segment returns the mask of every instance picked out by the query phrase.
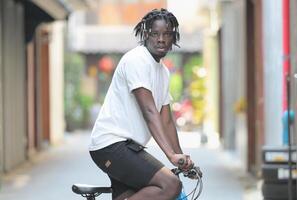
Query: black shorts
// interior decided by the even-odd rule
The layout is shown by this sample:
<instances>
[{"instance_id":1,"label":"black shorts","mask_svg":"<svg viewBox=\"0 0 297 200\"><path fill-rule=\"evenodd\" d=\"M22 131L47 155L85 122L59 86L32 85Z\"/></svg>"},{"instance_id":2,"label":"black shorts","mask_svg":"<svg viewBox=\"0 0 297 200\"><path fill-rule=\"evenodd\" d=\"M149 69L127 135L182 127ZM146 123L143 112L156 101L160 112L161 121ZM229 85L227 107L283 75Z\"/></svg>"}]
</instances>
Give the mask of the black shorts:
<instances>
[{"instance_id":1,"label":"black shorts","mask_svg":"<svg viewBox=\"0 0 297 200\"><path fill-rule=\"evenodd\" d=\"M159 171L164 165L158 160L144 150L142 146L130 140L126 141L118 142L101 149L94 151L90 151L90 154L93 160L97 165L100 169L107 173L111 181L111 186L113 190L112 197L115 198L126 191L131 190L135 192L144 187L148 185L149 182L157 171Z\"/></svg>"}]
</instances>

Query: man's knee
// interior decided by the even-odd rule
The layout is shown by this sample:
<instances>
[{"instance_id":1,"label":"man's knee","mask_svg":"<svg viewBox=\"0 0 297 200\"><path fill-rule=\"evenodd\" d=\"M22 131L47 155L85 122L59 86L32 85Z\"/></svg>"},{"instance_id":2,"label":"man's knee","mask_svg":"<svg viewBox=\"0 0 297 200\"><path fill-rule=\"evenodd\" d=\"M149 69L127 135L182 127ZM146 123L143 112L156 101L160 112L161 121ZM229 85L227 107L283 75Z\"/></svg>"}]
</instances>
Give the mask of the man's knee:
<instances>
[{"instance_id":1,"label":"man's knee","mask_svg":"<svg viewBox=\"0 0 297 200\"><path fill-rule=\"evenodd\" d=\"M176 197L180 193L182 188L182 184L179 178L175 175L171 173L168 173L162 177L161 182L161 186L163 191L162 191L165 196Z\"/></svg>"},{"instance_id":2,"label":"man's knee","mask_svg":"<svg viewBox=\"0 0 297 200\"><path fill-rule=\"evenodd\" d=\"M164 199L171 199L176 197L180 193L182 188L182 184L178 177L172 173L169 169L163 168L162 169L158 171L152 179L150 183L152 185L158 186L160 189L160 195L167 198Z\"/></svg>"},{"instance_id":3,"label":"man's knee","mask_svg":"<svg viewBox=\"0 0 297 200\"><path fill-rule=\"evenodd\" d=\"M167 187L165 192L168 194L172 194L169 196L175 197L179 195L182 189L182 183L178 177L174 175L167 180L169 180L168 187Z\"/></svg>"}]
</instances>

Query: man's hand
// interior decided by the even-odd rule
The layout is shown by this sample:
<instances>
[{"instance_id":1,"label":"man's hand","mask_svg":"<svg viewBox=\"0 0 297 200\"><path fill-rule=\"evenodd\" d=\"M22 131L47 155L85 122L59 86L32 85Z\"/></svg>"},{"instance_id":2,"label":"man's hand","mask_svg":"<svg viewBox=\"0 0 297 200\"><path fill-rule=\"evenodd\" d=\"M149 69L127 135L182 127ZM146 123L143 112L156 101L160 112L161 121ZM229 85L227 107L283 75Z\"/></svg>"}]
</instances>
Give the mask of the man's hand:
<instances>
[{"instance_id":1,"label":"man's hand","mask_svg":"<svg viewBox=\"0 0 297 200\"><path fill-rule=\"evenodd\" d=\"M173 165L178 167L184 171L190 170L194 165L194 164L189 155L181 154L174 154L170 159L170 161Z\"/></svg>"}]
</instances>

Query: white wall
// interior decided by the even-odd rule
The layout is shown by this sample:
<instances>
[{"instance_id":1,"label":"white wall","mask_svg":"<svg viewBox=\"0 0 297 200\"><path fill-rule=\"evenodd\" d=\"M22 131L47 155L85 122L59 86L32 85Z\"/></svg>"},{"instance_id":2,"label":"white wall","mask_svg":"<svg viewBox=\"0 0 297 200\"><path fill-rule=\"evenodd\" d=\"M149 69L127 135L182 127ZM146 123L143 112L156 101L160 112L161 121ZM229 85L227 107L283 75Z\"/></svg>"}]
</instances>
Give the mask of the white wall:
<instances>
[{"instance_id":1,"label":"white wall","mask_svg":"<svg viewBox=\"0 0 297 200\"><path fill-rule=\"evenodd\" d=\"M219 98L218 100L219 89L218 84L219 86L218 78L219 74L218 57L218 45L217 36L207 30L204 35L204 39L203 44L204 44L203 55L203 64L207 71L206 88L207 86L206 103L207 101L206 109L207 115L206 113L206 118L204 121L204 129L207 134L215 134L215 136L218 136L219 128Z\"/></svg>"},{"instance_id":2,"label":"white wall","mask_svg":"<svg viewBox=\"0 0 297 200\"><path fill-rule=\"evenodd\" d=\"M282 12L282 1L278 0L263 0L263 45L264 81L264 112L265 126L264 124L265 132L265 145L278 145L282 144L282 77Z\"/></svg>"},{"instance_id":3,"label":"white wall","mask_svg":"<svg viewBox=\"0 0 297 200\"><path fill-rule=\"evenodd\" d=\"M60 143L63 139L65 127L64 114L64 31L65 23L62 21L58 21L51 24L51 38L49 48L50 70L49 68L50 78L50 123L51 121L50 128L50 140L51 144L56 144Z\"/></svg>"},{"instance_id":4,"label":"white wall","mask_svg":"<svg viewBox=\"0 0 297 200\"><path fill-rule=\"evenodd\" d=\"M223 131L224 137L224 146L229 149L236 149L237 144L236 144L237 125L236 114L234 110L235 103L246 96L245 63L245 4L243 0L222 3L222 83L223 97L222 101L223 109L223 116L222 120L224 129ZM241 122L241 127L246 122ZM245 148L244 145L240 147Z\"/></svg>"}]
</instances>

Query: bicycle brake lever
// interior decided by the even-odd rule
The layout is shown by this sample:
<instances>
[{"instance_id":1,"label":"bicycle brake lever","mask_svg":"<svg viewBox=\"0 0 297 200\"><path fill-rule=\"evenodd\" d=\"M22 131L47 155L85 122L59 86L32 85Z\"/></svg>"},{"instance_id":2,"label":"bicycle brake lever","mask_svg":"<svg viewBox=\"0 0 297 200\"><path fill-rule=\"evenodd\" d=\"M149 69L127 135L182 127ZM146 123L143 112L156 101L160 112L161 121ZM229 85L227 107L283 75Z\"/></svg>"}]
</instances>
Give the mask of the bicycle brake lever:
<instances>
[{"instance_id":1,"label":"bicycle brake lever","mask_svg":"<svg viewBox=\"0 0 297 200\"><path fill-rule=\"evenodd\" d=\"M178 175L183 171L179 168L175 168L171 170L175 175Z\"/></svg>"},{"instance_id":2,"label":"bicycle brake lever","mask_svg":"<svg viewBox=\"0 0 297 200\"><path fill-rule=\"evenodd\" d=\"M184 176L192 179L198 179L198 177L202 178L202 173L199 167L194 167L188 171L184 171L183 174Z\"/></svg>"},{"instance_id":3,"label":"bicycle brake lever","mask_svg":"<svg viewBox=\"0 0 297 200\"><path fill-rule=\"evenodd\" d=\"M194 169L197 175L201 178L202 178L203 174L200 169L199 167L194 167Z\"/></svg>"}]
</instances>

